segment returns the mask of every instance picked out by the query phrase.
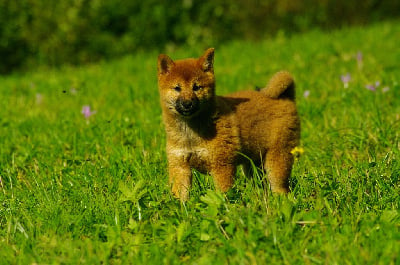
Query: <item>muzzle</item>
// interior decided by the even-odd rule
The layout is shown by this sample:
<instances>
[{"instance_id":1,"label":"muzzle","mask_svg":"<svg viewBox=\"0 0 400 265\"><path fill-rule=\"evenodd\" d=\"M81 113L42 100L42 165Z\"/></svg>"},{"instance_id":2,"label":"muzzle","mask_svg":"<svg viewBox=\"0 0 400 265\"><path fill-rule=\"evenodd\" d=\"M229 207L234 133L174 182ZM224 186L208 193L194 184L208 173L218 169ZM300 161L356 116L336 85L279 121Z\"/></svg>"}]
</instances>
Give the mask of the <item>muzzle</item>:
<instances>
[{"instance_id":1,"label":"muzzle","mask_svg":"<svg viewBox=\"0 0 400 265\"><path fill-rule=\"evenodd\" d=\"M176 102L175 108L178 112L180 114L187 117L191 116L196 113L199 109L199 101L196 97L189 100L178 98L178 100Z\"/></svg>"}]
</instances>

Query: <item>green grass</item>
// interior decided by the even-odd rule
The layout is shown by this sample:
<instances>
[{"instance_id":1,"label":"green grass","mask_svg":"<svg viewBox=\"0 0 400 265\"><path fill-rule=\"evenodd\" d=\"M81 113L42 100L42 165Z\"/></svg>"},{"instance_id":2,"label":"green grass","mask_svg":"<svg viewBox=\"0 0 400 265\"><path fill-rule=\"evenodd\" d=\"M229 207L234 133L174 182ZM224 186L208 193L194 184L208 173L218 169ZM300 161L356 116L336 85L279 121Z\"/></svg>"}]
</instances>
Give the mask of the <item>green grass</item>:
<instances>
[{"instance_id":1,"label":"green grass","mask_svg":"<svg viewBox=\"0 0 400 265\"><path fill-rule=\"evenodd\" d=\"M0 264L7 264L266 264L400 264L400 76L399 21L393 21L362 28L345 29L330 33L313 32L289 38L283 36L255 43L239 41L217 47L215 64L218 94L223 94L241 89L252 89L256 86L263 86L274 72L286 68L296 77L299 110L302 122L302 146L305 151L294 167L291 183L292 193L287 196L274 196L263 188L262 174L250 180L238 173L234 188L226 194L215 193L210 177L196 173L190 199L185 205L172 198L167 182L165 136L161 119L156 78L156 52L140 53L114 62L82 67L48 71L32 69L32 73L0 78ZM171 58L198 57L206 47L192 47L170 51ZM81 114L82 105L89 105L97 112L87 120ZM346 89L341 81L340 76L350 72L352 79ZM364 87L379 80L381 85L373 92ZM360 51L363 55L362 64L356 62L356 54ZM308 98L302 95L309 90Z\"/></svg>"}]
</instances>

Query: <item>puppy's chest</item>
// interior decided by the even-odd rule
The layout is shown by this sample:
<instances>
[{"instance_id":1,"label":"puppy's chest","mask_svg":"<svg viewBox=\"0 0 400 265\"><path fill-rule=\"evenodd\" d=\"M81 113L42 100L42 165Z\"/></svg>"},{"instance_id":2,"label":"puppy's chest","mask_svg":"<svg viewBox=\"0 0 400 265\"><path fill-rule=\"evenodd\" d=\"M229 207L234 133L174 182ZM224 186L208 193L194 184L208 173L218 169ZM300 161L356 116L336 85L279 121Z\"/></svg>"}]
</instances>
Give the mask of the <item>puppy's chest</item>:
<instances>
[{"instance_id":1,"label":"puppy's chest","mask_svg":"<svg viewBox=\"0 0 400 265\"><path fill-rule=\"evenodd\" d=\"M212 157L212 152L210 142L200 137L193 132L189 131L185 131L183 132L176 132L168 137L167 149L169 153L174 159L178 159L182 161L182 163L189 163L193 167L201 171L207 171L208 166L213 158Z\"/></svg>"},{"instance_id":2,"label":"puppy's chest","mask_svg":"<svg viewBox=\"0 0 400 265\"><path fill-rule=\"evenodd\" d=\"M170 158L179 160L183 163L188 163L192 167L197 169L201 171L208 171L209 165L211 160L212 160L210 151L208 148L200 146L175 146L169 148L168 152L172 155Z\"/></svg>"}]
</instances>

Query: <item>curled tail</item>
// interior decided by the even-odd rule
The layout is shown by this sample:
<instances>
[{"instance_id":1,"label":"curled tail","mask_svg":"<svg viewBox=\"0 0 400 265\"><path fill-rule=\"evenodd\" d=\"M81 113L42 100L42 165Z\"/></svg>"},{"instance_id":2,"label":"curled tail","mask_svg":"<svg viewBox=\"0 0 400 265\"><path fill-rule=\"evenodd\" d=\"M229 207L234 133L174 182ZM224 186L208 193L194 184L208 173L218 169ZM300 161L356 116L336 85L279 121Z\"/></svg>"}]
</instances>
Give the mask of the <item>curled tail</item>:
<instances>
[{"instance_id":1,"label":"curled tail","mask_svg":"<svg viewBox=\"0 0 400 265\"><path fill-rule=\"evenodd\" d=\"M285 98L294 100L295 96L295 85L294 80L290 73L286 71L280 71L275 74L270 80L268 84L265 88L261 89L261 92L265 94L268 97L275 99L281 98Z\"/></svg>"}]
</instances>

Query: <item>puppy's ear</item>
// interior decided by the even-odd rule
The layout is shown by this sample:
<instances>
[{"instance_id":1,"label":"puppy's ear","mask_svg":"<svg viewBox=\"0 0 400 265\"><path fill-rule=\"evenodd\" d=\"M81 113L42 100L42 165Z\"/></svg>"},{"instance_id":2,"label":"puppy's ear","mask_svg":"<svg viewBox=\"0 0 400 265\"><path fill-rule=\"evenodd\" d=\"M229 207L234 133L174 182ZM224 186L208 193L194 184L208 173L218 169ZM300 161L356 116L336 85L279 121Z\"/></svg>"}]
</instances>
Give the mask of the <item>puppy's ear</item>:
<instances>
[{"instance_id":1,"label":"puppy's ear","mask_svg":"<svg viewBox=\"0 0 400 265\"><path fill-rule=\"evenodd\" d=\"M173 60L168 56L164 54L160 54L158 57L158 74L165 74L169 72L170 72L171 68L174 64Z\"/></svg>"},{"instance_id":2,"label":"puppy's ear","mask_svg":"<svg viewBox=\"0 0 400 265\"><path fill-rule=\"evenodd\" d=\"M214 56L214 48L210 48L205 51L205 53L200 57L199 61L204 72L212 72L213 74Z\"/></svg>"}]
</instances>

